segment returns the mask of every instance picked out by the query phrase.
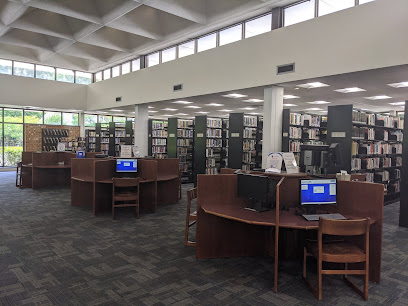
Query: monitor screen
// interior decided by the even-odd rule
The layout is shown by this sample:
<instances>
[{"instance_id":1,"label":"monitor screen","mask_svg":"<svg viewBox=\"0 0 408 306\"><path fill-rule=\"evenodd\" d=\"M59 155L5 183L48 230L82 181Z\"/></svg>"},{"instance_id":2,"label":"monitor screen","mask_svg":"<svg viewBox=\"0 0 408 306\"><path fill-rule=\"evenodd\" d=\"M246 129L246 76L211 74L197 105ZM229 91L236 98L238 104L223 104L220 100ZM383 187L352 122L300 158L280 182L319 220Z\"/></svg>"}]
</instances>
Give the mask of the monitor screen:
<instances>
[{"instance_id":1,"label":"monitor screen","mask_svg":"<svg viewBox=\"0 0 408 306\"><path fill-rule=\"evenodd\" d=\"M336 194L337 190L336 183L336 179L305 179L300 181L300 191L301 205L324 204L336 204Z\"/></svg>"},{"instance_id":2,"label":"monitor screen","mask_svg":"<svg viewBox=\"0 0 408 306\"><path fill-rule=\"evenodd\" d=\"M77 151L77 158L85 158L85 152L83 151Z\"/></svg>"},{"instance_id":3,"label":"monitor screen","mask_svg":"<svg viewBox=\"0 0 408 306\"><path fill-rule=\"evenodd\" d=\"M116 162L116 172L137 172L137 159L117 159Z\"/></svg>"}]
</instances>

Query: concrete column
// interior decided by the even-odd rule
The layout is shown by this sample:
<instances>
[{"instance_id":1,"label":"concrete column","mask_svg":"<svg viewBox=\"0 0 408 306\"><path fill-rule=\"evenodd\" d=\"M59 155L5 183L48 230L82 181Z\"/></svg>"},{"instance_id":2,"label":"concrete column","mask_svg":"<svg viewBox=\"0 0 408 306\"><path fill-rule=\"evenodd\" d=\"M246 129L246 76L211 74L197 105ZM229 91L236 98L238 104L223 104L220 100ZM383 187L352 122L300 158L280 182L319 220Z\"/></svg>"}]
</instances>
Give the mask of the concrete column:
<instances>
[{"instance_id":1,"label":"concrete column","mask_svg":"<svg viewBox=\"0 0 408 306\"><path fill-rule=\"evenodd\" d=\"M82 112L80 113L79 114L79 118L78 116L79 121L80 133L80 137L85 137L85 130L84 113Z\"/></svg>"},{"instance_id":2,"label":"concrete column","mask_svg":"<svg viewBox=\"0 0 408 306\"><path fill-rule=\"evenodd\" d=\"M138 146L140 157L144 157L148 155L148 105L135 105L135 123L134 140L135 146Z\"/></svg>"},{"instance_id":3,"label":"concrete column","mask_svg":"<svg viewBox=\"0 0 408 306\"><path fill-rule=\"evenodd\" d=\"M264 96L263 119L263 135L262 158L262 168L265 168L266 164L267 157L270 152L280 152L282 144L282 128L283 106L283 98L284 90L282 87L272 86L264 89Z\"/></svg>"}]
</instances>

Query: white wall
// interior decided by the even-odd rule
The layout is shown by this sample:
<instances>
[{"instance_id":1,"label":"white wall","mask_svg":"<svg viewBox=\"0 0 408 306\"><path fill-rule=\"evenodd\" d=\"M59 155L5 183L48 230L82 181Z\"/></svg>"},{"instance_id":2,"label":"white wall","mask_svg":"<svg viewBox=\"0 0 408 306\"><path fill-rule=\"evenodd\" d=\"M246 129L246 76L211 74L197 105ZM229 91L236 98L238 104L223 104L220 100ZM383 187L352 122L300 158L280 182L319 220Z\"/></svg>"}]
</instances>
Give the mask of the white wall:
<instances>
[{"instance_id":1,"label":"white wall","mask_svg":"<svg viewBox=\"0 0 408 306\"><path fill-rule=\"evenodd\" d=\"M0 75L0 89L1 95L0 104L23 106L35 106L45 108L72 109L78 110L85 109L86 101L87 86L61 82L36 79L16 76Z\"/></svg>"},{"instance_id":2,"label":"white wall","mask_svg":"<svg viewBox=\"0 0 408 306\"><path fill-rule=\"evenodd\" d=\"M268 85L310 78L399 65L408 64L408 40L404 35L404 30L408 29L408 19L406 15L408 8L408 0L378 0L373 2L281 29L228 45L139 71L88 86L87 109L91 110L194 96L244 88ZM296 62L296 72L279 76L276 75L276 65ZM183 83L183 92L173 93L173 85ZM116 104L115 99L118 95L122 97L122 102Z\"/></svg>"}]
</instances>

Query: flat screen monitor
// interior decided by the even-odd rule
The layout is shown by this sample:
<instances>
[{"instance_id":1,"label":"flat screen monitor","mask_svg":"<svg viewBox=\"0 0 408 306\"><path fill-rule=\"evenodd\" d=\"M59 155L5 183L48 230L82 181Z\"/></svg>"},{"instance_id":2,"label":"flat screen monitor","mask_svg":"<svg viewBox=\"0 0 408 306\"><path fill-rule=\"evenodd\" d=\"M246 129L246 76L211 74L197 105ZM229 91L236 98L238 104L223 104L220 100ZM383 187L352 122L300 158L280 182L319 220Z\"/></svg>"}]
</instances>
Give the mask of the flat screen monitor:
<instances>
[{"instance_id":1,"label":"flat screen monitor","mask_svg":"<svg viewBox=\"0 0 408 306\"><path fill-rule=\"evenodd\" d=\"M85 158L85 152L83 151L77 151L77 158Z\"/></svg>"},{"instance_id":2,"label":"flat screen monitor","mask_svg":"<svg viewBox=\"0 0 408 306\"><path fill-rule=\"evenodd\" d=\"M337 197L336 199L337 188L336 179L304 179L300 181L300 193L301 205L312 205L333 204L337 204Z\"/></svg>"},{"instance_id":3,"label":"flat screen monitor","mask_svg":"<svg viewBox=\"0 0 408 306\"><path fill-rule=\"evenodd\" d=\"M116 162L116 172L123 173L136 173L137 171L137 159L117 159Z\"/></svg>"},{"instance_id":4,"label":"flat screen monitor","mask_svg":"<svg viewBox=\"0 0 408 306\"><path fill-rule=\"evenodd\" d=\"M251 200L252 204L251 208L257 211L261 211L266 210L271 208L275 205L276 199L276 180L272 180L267 176L256 175L246 174L238 174L238 196L244 198Z\"/></svg>"}]
</instances>

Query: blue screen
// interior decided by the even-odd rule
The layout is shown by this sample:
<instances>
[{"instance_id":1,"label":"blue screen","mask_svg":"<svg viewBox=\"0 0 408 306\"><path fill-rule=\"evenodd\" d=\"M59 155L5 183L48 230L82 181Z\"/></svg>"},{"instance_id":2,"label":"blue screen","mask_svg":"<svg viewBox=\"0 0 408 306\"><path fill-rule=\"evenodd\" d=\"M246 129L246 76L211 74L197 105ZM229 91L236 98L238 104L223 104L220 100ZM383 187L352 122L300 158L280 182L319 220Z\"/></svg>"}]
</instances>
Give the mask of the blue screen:
<instances>
[{"instance_id":1,"label":"blue screen","mask_svg":"<svg viewBox=\"0 0 408 306\"><path fill-rule=\"evenodd\" d=\"M137 172L137 159L117 159L116 164L116 172Z\"/></svg>"},{"instance_id":2,"label":"blue screen","mask_svg":"<svg viewBox=\"0 0 408 306\"><path fill-rule=\"evenodd\" d=\"M301 205L316 204L336 204L336 179L315 179L311 180L301 180Z\"/></svg>"},{"instance_id":3,"label":"blue screen","mask_svg":"<svg viewBox=\"0 0 408 306\"><path fill-rule=\"evenodd\" d=\"M83 151L77 151L77 158L85 158L85 152Z\"/></svg>"}]
</instances>

